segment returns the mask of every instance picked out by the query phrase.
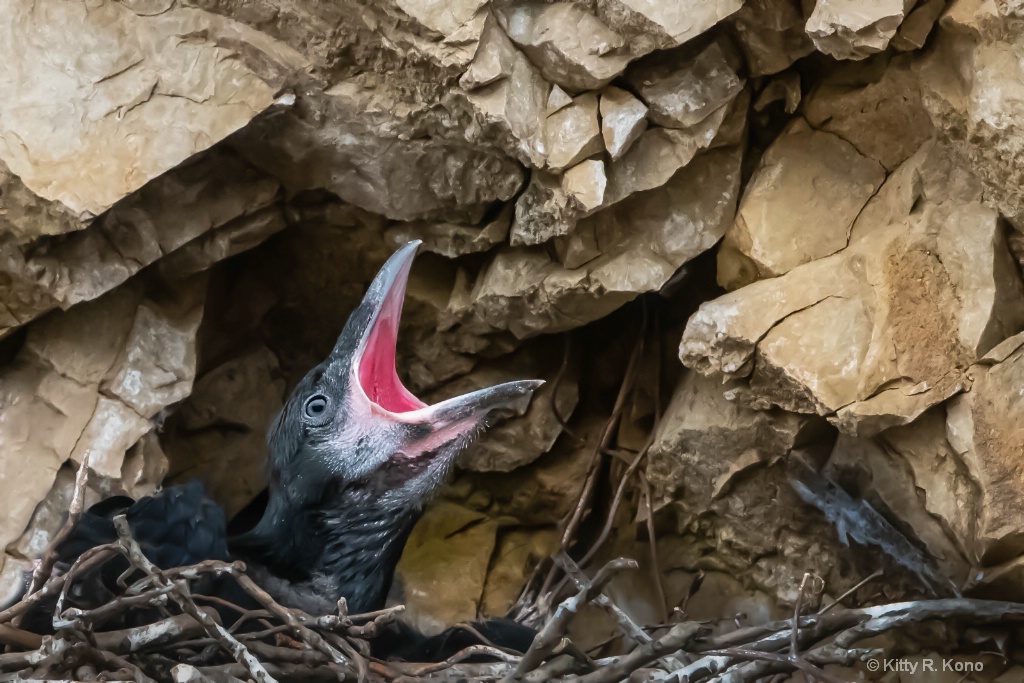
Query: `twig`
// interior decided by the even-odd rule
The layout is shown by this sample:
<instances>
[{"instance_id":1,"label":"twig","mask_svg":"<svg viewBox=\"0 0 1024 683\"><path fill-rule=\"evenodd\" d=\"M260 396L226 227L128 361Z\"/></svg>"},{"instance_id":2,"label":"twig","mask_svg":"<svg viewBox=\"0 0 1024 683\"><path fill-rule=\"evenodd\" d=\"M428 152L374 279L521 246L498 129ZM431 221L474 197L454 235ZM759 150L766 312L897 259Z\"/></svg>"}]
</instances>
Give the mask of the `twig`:
<instances>
[{"instance_id":1,"label":"twig","mask_svg":"<svg viewBox=\"0 0 1024 683\"><path fill-rule=\"evenodd\" d=\"M824 614L830 611L848 597L853 594L862 587L871 581L883 575L883 569L878 569L857 583L823 608L819 610L818 615Z\"/></svg>"},{"instance_id":2,"label":"twig","mask_svg":"<svg viewBox=\"0 0 1024 683\"><path fill-rule=\"evenodd\" d=\"M128 556L130 562L147 574L153 577L158 584L171 584L176 588L169 594L184 612L190 615L203 625L209 636L216 639L246 670L257 683L277 683L275 679L252 654L249 650L204 610L199 608L190 597L187 587L182 583L172 583L161 574L159 569L146 558L132 536L125 514L114 516L113 521L121 544Z\"/></svg>"},{"instance_id":3,"label":"twig","mask_svg":"<svg viewBox=\"0 0 1024 683\"><path fill-rule=\"evenodd\" d=\"M626 679L631 672L661 658L688 647L702 631L702 627L694 622L685 622L674 626L668 633L653 641L640 645L628 654L614 659L595 671L580 678L578 683L614 683Z\"/></svg>"},{"instance_id":4,"label":"twig","mask_svg":"<svg viewBox=\"0 0 1024 683\"><path fill-rule=\"evenodd\" d=\"M66 539L83 514L84 510L85 493L88 479L88 472L92 454L91 450L87 448L77 471L67 518L61 527L51 540L43 554L40 562L33 573L32 581L28 593L30 595L38 591L50 577L58 557L58 548Z\"/></svg>"},{"instance_id":5,"label":"twig","mask_svg":"<svg viewBox=\"0 0 1024 683\"><path fill-rule=\"evenodd\" d=\"M505 678L506 682L519 678L539 665L547 654L557 645L566 631L569 622L582 606L592 601L617 572L626 569L635 569L639 565L633 560L620 558L610 561L598 572L589 585L561 603L554 613L534 639L530 647L520 660L514 671Z\"/></svg>"},{"instance_id":6,"label":"twig","mask_svg":"<svg viewBox=\"0 0 1024 683\"><path fill-rule=\"evenodd\" d=\"M364 680L367 673L366 662L353 651L349 656L350 661L320 635L302 623L303 619L297 616L295 612L280 605L264 590L255 584L249 576L243 574L235 578L240 586L272 614L289 626L297 637L314 649L326 655L335 663L347 668L352 662L357 666L359 679ZM316 622L314 618L304 615L307 621Z\"/></svg>"},{"instance_id":7,"label":"twig","mask_svg":"<svg viewBox=\"0 0 1024 683\"><path fill-rule=\"evenodd\" d=\"M799 620L807 583L811 577L810 573L804 573L799 586L798 593L794 606L790 647L790 658L796 661L799 655Z\"/></svg>"}]
</instances>

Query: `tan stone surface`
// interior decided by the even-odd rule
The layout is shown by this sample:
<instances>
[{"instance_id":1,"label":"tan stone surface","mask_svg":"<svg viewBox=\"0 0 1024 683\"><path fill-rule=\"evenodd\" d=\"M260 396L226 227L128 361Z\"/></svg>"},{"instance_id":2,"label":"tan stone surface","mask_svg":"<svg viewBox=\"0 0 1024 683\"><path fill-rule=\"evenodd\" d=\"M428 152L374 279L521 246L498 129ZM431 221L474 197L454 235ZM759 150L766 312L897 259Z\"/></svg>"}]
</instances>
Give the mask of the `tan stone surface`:
<instances>
[{"instance_id":1,"label":"tan stone surface","mask_svg":"<svg viewBox=\"0 0 1024 683\"><path fill-rule=\"evenodd\" d=\"M852 145L836 135L812 130L803 119L797 118L774 142L764 154L741 199L735 223L728 230L718 258L718 281L725 289L736 289L757 279L778 276L799 265L836 253L847 246L854 221L885 179L885 172L880 164L861 155Z\"/></svg>"},{"instance_id":2,"label":"tan stone surface","mask_svg":"<svg viewBox=\"0 0 1024 683\"><path fill-rule=\"evenodd\" d=\"M968 365L1021 325L1021 280L1003 276L1011 261L997 214L975 200L960 200L945 161L934 149L925 149L905 164L862 213L849 248L795 268L782 277L757 282L704 305L689 321L679 352L684 363L704 373L734 378L749 377L749 401L827 416L842 430L852 434L873 434L887 427L909 422L931 406L970 386ZM927 185L909 196L898 193L902 176L930 174Z\"/></svg>"},{"instance_id":3,"label":"tan stone surface","mask_svg":"<svg viewBox=\"0 0 1024 683\"><path fill-rule=\"evenodd\" d=\"M147 182L243 126L271 103L280 81L269 79L255 61L277 62L280 69L301 69L306 61L299 54L244 26L195 9L176 8L150 16L135 13L119 2L102 2L91 5L56 1L4 3L0 17L0 60L7 65L0 77L2 128L0 132L0 157L28 188L45 201L58 202L80 218L92 218ZM228 58L232 51L217 44L229 38L249 43L252 60ZM202 29L209 33L199 41L181 39Z\"/></svg>"},{"instance_id":4,"label":"tan stone surface","mask_svg":"<svg viewBox=\"0 0 1024 683\"><path fill-rule=\"evenodd\" d=\"M892 39L907 13L914 4L914 0L872 0L865 2L858 0L817 0L806 24L807 33L820 51L839 59L862 59L884 50Z\"/></svg>"}]
</instances>

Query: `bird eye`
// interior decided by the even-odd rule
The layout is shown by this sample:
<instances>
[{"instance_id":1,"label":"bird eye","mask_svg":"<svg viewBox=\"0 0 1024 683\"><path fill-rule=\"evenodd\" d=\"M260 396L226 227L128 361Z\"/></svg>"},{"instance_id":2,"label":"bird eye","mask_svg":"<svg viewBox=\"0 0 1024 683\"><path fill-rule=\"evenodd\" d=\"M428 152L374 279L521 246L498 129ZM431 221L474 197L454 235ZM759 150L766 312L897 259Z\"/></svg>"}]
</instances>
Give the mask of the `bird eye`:
<instances>
[{"instance_id":1,"label":"bird eye","mask_svg":"<svg viewBox=\"0 0 1024 683\"><path fill-rule=\"evenodd\" d=\"M318 419L322 417L326 410L328 402L327 398L322 395L314 395L307 400L304 407L304 412L306 417L314 419Z\"/></svg>"}]
</instances>

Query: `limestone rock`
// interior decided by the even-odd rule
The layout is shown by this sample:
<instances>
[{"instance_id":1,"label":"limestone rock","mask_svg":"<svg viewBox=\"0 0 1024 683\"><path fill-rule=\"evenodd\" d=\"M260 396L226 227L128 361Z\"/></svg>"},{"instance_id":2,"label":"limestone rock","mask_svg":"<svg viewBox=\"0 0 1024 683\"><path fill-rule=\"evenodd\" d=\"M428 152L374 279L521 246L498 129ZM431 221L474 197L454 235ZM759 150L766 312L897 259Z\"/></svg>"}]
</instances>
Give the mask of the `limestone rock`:
<instances>
[{"instance_id":1,"label":"limestone rock","mask_svg":"<svg viewBox=\"0 0 1024 683\"><path fill-rule=\"evenodd\" d=\"M703 33L741 8L743 0L703 0L663 3L646 0L597 0L597 13L605 22L621 31L625 28L631 29L626 37L631 39L635 33L643 36L644 44L638 45L634 50L644 53L657 49L680 45Z\"/></svg>"},{"instance_id":2,"label":"limestone rock","mask_svg":"<svg viewBox=\"0 0 1024 683\"><path fill-rule=\"evenodd\" d=\"M817 0L806 24L806 32L819 50L837 59L864 59L870 55L885 50L907 13L914 6L914 0L873 0L867 3L856 0Z\"/></svg>"},{"instance_id":3,"label":"limestone rock","mask_svg":"<svg viewBox=\"0 0 1024 683\"><path fill-rule=\"evenodd\" d=\"M1024 98L1024 68L1016 56L1024 47L1024 18L1015 13L1005 17L1000 14L996 3L962 0L952 3L939 21L933 40L934 46L921 59L914 62L914 73L924 92L924 101L941 136L953 143L961 157L960 164L973 170L985 185L987 197L1008 217L1024 214L1024 174L1024 130L1021 103Z\"/></svg>"},{"instance_id":4,"label":"limestone rock","mask_svg":"<svg viewBox=\"0 0 1024 683\"><path fill-rule=\"evenodd\" d=\"M797 119L775 141L763 156L741 199L735 223L729 228L718 258L718 283L727 289L735 289L757 279L781 275L801 264L830 255L846 247L852 225L885 178L885 171L879 163L863 156L849 143L837 136L812 130L802 119Z\"/></svg>"},{"instance_id":5,"label":"limestone rock","mask_svg":"<svg viewBox=\"0 0 1024 683\"><path fill-rule=\"evenodd\" d=\"M574 98L572 103L549 116L545 122L545 143L548 155L546 166L557 173L590 156L600 153L603 149L600 136L601 132L598 120L598 97L594 94L585 94Z\"/></svg>"},{"instance_id":6,"label":"limestone rock","mask_svg":"<svg viewBox=\"0 0 1024 683\"><path fill-rule=\"evenodd\" d=\"M603 162L595 159L590 159L579 164L566 171L562 178L562 190L581 212L591 212L602 205L607 181Z\"/></svg>"},{"instance_id":7,"label":"limestone rock","mask_svg":"<svg viewBox=\"0 0 1024 683\"><path fill-rule=\"evenodd\" d=\"M752 76L775 74L791 66L796 60L813 52L814 46L804 30L805 19L799 2L795 0L748 0L729 20L736 30Z\"/></svg>"},{"instance_id":8,"label":"limestone rock","mask_svg":"<svg viewBox=\"0 0 1024 683\"><path fill-rule=\"evenodd\" d=\"M479 609L481 616L496 617L504 617L519 598L522 588L530 578L532 570L537 564L557 551L559 542L557 529L533 530L521 530L511 529L500 535L494 554L494 561L486 579Z\"/></svg>"},{"instance_id":9,"label":"limestone rock","mask_svg":"<svg viewBox=\"0 0 1024 683\"><path fill-rule=\"evenodd\" d=\"M497 245L504 243L509 234L513 212L511 207L506 206L497 217L481 226L477 226L438 222L429 222L421 221L396 225L388 230L387 236L393 243L400 244L416 239L423 240L422 250L432 252L449 258L486 251Z\"/></svg>"},{"instance_id":10,"label":"limestone rock","mask_svg":"<svg viewBox=\"0 0 1024 683\"><path fill-rule=\"evenodd\" d=\"M828 416L842 431L869 436L888 427L909 422L930 407L969 386L968 365L1024 323L1021 314L1022 285L1012 266L998 215L953 185L957 175L929 150L922 150L891 177L854 226L850 246L834 255L798 266L779 278L757 282L704 305L689 320L679 352L684 363L705 373L734 378L749 377L749 399L758 406L776 405L789 410ZM924 185L905 182L913 174L926 176Z\"/></svg>"},{"instance_id":11,"label":"limestone rock","mask_svg":"<svg viewBox=\"0 0 1024 683\"><path fill-rule=\"evenodd\" d=\"M729 108L726 104L690 130L678 130L663 128L649 128L638 138L620 158L609 164L606 170L608 181L605 197L605 206L618 202L633 194L654 189L663 185L679 170L689 164L700 151L712 145L729 112Z\"/></svg>"},{"instance_id":12,"label":"limestone rock","mask_svg":"<svg viewBox=\"0 0 1024 683\"><path fill-rule=\"evenodd\" d=\"M7 94L0 105L0 161L58 215L66 211L79 220L90 220L149 181L245 125L273 102L282 74L304 68L308 64L300 54L239 23L195 9L173 8L147 17L118 2L98 2L88 6L52 1L41 3L7 2L0 13L0 59L7 65L0 79L0 89ZM51 233L84 227L66 219L63 226L46 230ZM245 49L229 50L220 43L233 39Z\"/></svg>"},{"instance_id":13,"label":"limestone rock","mask_svg":"<svg viewBox=\"0 0 1024 683\"><path fill-rule=\"evenodd\" d=\"M1024 525L1014 473L1019 470L1024 446L1024 430L1013 416L1019 408L1021 383L1024 378L1024 335L1019 334L1006 340L993 349L972 368L973 384L970 391L952 400L948 408L946 432L950 444L963 461L977 487L976 552L984 564L992 564L1020 555L1024 549Z\"/></svg>"},{"instance_id":14,"label":"limestone rock","mask_svg":"<svg viewBox=\"0 0 1024 683\"><path fill-rule=\"evenodd\" d=\"M935 130L921 99L921 87L909 71L905 60L893 60L890 64L878 63L851 64L826 78L804 102L804 115L812 127L835 134L855 146L860 153L879 162L889 171L894 170L934 135Z\"/></svg>"},{"instance_id":15,"label":"limestone rock","mask_svg":"<svg viewBox=\"0 0 1024 683\"><path fill-rule=\"evenodd\" d=\"M431 0L396 0L396 5L423 25L432 30L446 36L453 33L470 20L486 4L486 0L460 0L455 2Z\"/></svg>"},{"instance_id":16,"label":"limestone rock","mask_svg":"<svg viewBox=\"0 0 1024 683\"><path fill-rule=\"evenodd\" d=\"M246 129L246 135L234 139L237 151L253 164L280 178L289 192L325 188L358 207L398 220L434 219L479 222L491 202L509 200L523 183L522 170L515 161L499 152L466 145L465 141L430 135L411 136L416 121L429 116L428 106L395 90L385 78L369 75L339 82L323 93L320 99L300 100L292 110L263 119ZM511 77L466 95L470 98L486 98L483 93L519 82L515 72ZM546 87L536 93L536 111L542 111ZM534 112L526 107L516 115L528 117Z\"/></svg>"},{"instance_id":17,"label":"limestone rock","mask_svg":"<svg viewBox=\"0 0 1024 683\"><path fill-rule=\"evenodd\" d=\"M88 228L60 240L32 245L32 249L0 239L4 276L0 283L0 335L57 307L63 308L94 299L121 284L145 266L244 215L264 209L276 202L280 185L273 179L256 171L227 152L210 153L202 162L184 165L151 182L104 214ZM187 204L180 201L183 193L192 198Z\"/></svg>"},{"instance_id":18,"label":"limestone rock","mask_svg":"<svg viewBox=\"0 0 1024 683\"><path fill-rule=\"evenodd\" d=\"M733 218L738 185L740 153L739 149L720 149L701 154L660 188L641 193L609 209L605 209L579 223L571 236L601 247L577 269L564 266L538 250L508 249L498 251L478 278L469 305L474 316L496 329L506 329L521 338L570 329L602 317L642 292L657 290L668 281L681 265L715 244Z\"/></svg>"},{"instance_id":19,"label":"limestone rock","mask_svg":"<svg viewBox=\"0 0 1024 683\"><path fill-rule=\"evenodd\" d=\"M556 237L568 234L575 225L577 212L569 205L569 198L563 183L558 177L543 171L534 171L526 189L520 196L515 205L515 217L512 224L510 242L513 246L542 244Z\"/></svg>"},{"instance_id":20,"label":"limestone rock","mask_svg":"<svg viewBox=\"0 0 1024 683\"><path fill-rule=\"evenodd\" d=\"M557 85L553 85L548 98L546 112L548 116L572 103L572 97L567 94L564 90Z\"/></svg>"},{"instance_id":21,"label":"limestone rock","mask_svg":"<svg viewBox=\"0 0 1024 683\"><path fill-rule=\"evenodd\" d=\"M856 482L859 491L877 511L884 511L889 519L899 520L902 532L924 550L926 563L939 569L934 578L927 575L929 582L936 581L938 589L948 593L950 586L962 586L968 577L973 557L965 554L964 537L954 538L947 533L944 521L962 522L964 515L949 508L950 492L937 491L944 485L960 486L960 493L967 493L962 464L957 472L957 459L945 445L942 431L927 433L912 424L889 431L906 430L893 439L907 450L894 455L874 440L856 438L840 434L825 469L832 479ZM956 515L952 520L937 516L928 507L929 501L931 508ZM941 414L927 422L932 427L942 427ZM937 464L940 468L930 482L926 471ZM916 482L919 473L925 477L923 482L928 488L921 489ZM955 473L947 481L940 475ZM947 456L951 462L942 462L941 455ZM919 455L924 456L924 461L915 461ZM918 494L923 489L924 497Z\"/></svg>"},{"instance_id":22,"label":"limestone rock","mask_svg":"<svg viewBox=\"0 0 1024 683\"><path fill-rule=\"evenodd\" d=\"M64 313L54 313L31 326L22 350L0 375L0 441L8 457L0 458L0 493L8 502L0 519L0 546L5 548L25 534L37 503L46 499L64 462L81 461L88 449L95 486L113 493L124 468L126 453L135 441L155 426L148 418L188 393L195 371L194 338L201 312L206 282L202 279L163 289L160 303L146 298L140 286L123 288ZM52 534L60 523L44 515L29 533ZM164 340L171 342L168 354L161 351ZM66 495L64 488L53 495Z\"/></svg>"},{"instance_id":23,"label":"limestone rock","mask_svg":"<svg viewBox=\"0 0 1024 683\"><path fill-rule=\"evenodd\" d=\"M902 23L896 35L891 41L891 45L896 49L902 51L908 51L917 50L923 47L935 23L946 7L946 2L942 0L926 0L918 3Z\"/></svg>"},{"instance_id":24,"label":"limestone rock","mask_svg":"<svg viewBox=\"0 0 1024 683\"><path fill-rule=\"evenodd\" d=\"M736 74L718 43L714 42L694 57L687 59L681 69L674 53L653 55L631 67L626 78L649 108L647 116L653 122L664 127L687 129L698 125L713 113L733 100L743 88L744 83Z\"/></svg>"},{"instance_id":25,"label":"limestone rock","mask_svg":"<svg viewBox=\"0 0 1024 683\"><path fill-rule=\"evenodd\" d=\"M481 514L447 501L440 501L427 510L410 535L396 573L396 581L400 589L399 602L407 607L406 617L411 625L428 635L438 633L450 624L473 621L476 617L492 555L496 544L497 522Z\"/></svg>"},{"instance_id":26,"label":"limestone rock","mask_svg":"<svg viewBox=\"0 0 1024 683\"><path fill-rule=\"evenodd\" d=\"M601 88L624 69L630 58L629 53L621 49L625 43L621 37L592 14L569 2L544 3L533 1L512 3L496 9L502 27L513 42L517 44L538 68L545 79L572 92Z\"/></svg>"},{"instance_id":27,"label":"limestone rock","mask_svg":"<svg viewBox=\"0 0 1024 683\"><path fill-rule=\"evenodd\" d=\"M485 22L476 52L468 68L459 80L460 85L467 90L471 90L488 85L513 74L517 60L521 57L505 33L498 24L494 15L488 12L485 16Z\"/></svg>"},{"instance_id":28,"label":"limestone rock","mask_svg":"<svg viewBox=\"0 0 1024 683\"><path fill-rule=\"evenodd\" d=\"M601 94L600 105L602 132L605 147L613 160L619 159L629 147L647 128L647 107L638 99L629 92L609 85Z\"/></svg>"},{"instance_id":29,"label":"limestone rock","mask_svg":"<svg viewBox=\"0 0 1024 683\"><path fill-rule=\"evenodd\" d=\"M565 419L572 415L579 398L577 385L573 377L565 377L562 382L556 398L553 384L547 383L537 390L525 414L504 421L494 426L458 458L458 467L475 472L508 472L532 463L550 450L563 430L555 415L555 409ZM431 394L429 399L430 403L518 378L551 378L558 369L553 362L558 355L550 353L552 347L540 340L498 363L482 364L469 373L445 384L440 390Z\"/></svg>"},{"instance_id":30,"label":"limestone rock","mask_svg":"<svg viewBox=\"0 0 1024 683\"><path fill-rule=\"evenodd\" d=\"M789 453L808 424L807 417L781 411L764 412L752 410L727 399L727 393L721 383L695 373L687 373L678 384L659 426L648 457L647 474L653 488L656 509L676 500L692 514L706 512L713 500L720 496L742 472Z\"/></svg>"},{"instance_id":31,"label":"limestone rock","mask_svg":"<svg viewBox=\"0 0 1024 683\"><path fill-rule=\"evenodd\" d=\"M594 448L566 439L559 440L552 450L537 459L531 466L504 472L469 473L457 481L450 489L461 490L464 483L470 492L463 504L472 505L480 492L487 496L475 507L490 514L512 516L519 524L531 526L556 525L572 511L584 484ZM599 439L601 425L593 420L580 426L580 435Z\"/></svg>"},{"instance_id":32,"label":"limestone rock","mask_svg":"<svg viewBox=\"0 0 1024 683\"><path fill-rule=\"evenodd\" d=\"M240 357L227 361L199 378L192 393L172 419L163 439L163 445L170 458L169 481L181 482L200 477L211 496L224 506L229 518L246 506L266 485L265 465L267 427L282 406L285 384L280 374L277 359L267 347L260 347Z\"/></svg>"}]
</instances>

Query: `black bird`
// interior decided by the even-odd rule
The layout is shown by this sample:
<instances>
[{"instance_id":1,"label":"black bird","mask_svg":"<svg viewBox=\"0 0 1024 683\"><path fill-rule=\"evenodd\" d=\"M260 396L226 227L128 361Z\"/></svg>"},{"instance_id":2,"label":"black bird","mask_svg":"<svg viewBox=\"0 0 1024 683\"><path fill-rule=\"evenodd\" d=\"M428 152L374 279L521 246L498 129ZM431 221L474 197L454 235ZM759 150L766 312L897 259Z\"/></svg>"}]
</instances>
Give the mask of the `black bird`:
<instances>
[{"instance_id":1,"label":"black bird","mask_svg":"<svg viewBox=\"0 0 1024 683\"><path fill-rule=\"evenodd\" d=\"M351 314L330 355L299 382L268 432L269 499L263 517L251 531L228 540L223 509L205 497L200 483L172 486L137 502L123 496L102 501L87 512L57 552L61 562L70 562L85 549L117 538L111 518L123 512L146 555L161 568L191 564L207 559L244 559L251 577L281 603L315 614L332 613L343 596L353 614L383 608L404 543L424 506L444 481L455 459L488 425L495 411L523 409L541 380L509 382L427 406L401 384L395 367L396 339L408 276L419 242L408 243L391 256L374 279L360 305Z\"/></svg>"}]
</instances>

